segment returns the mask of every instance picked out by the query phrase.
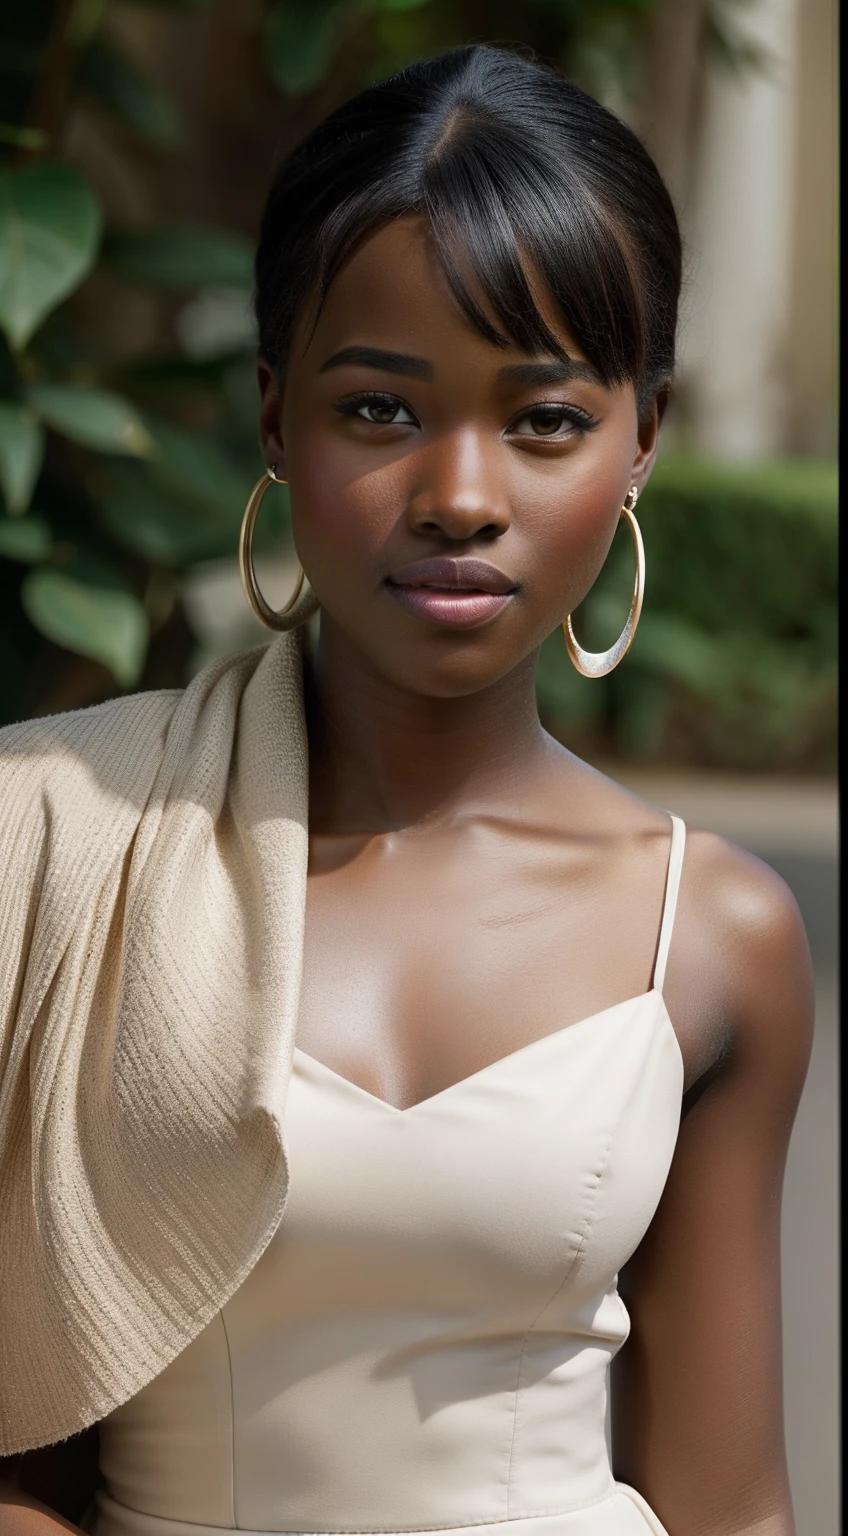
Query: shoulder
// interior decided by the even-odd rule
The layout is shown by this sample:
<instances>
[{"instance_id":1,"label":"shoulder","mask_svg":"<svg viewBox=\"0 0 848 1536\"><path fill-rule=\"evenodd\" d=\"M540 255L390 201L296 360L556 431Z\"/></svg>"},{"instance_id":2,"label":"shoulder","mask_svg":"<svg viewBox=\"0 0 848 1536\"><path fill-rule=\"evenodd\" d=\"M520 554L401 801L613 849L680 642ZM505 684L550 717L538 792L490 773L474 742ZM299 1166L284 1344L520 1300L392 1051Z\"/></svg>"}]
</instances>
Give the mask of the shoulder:
<instances>
[{"instance_id":1,"label":"shoulder","mask_svg":"<svg viewBox=\"0 0 848 1536\"><path fill-rule=\"evenodd\" d=\"M750 1067L759 1084L772 1079L779 1095L781 1078L788 1096L801 1092L812 1042L814 988L809 946L797 900L783 878L766 861L714 832L687 823L677 910L663 990L684 1060L687 1093L699 1083L731 1080ZM634 836L630 846L641 849L644 861L666 858L657 845L669 843L669 812L598 773L594 781L604 796L604 816Z\"/></svg>"},{"instance_id":2,"label":"shoulder","mask_svg":"<svg viewBox=\"0 0 848 1536\"><path fill-rule=\"evenodd\" d=\"M812 1040L814 987L808 940L797 901L782 877L764 861L713 832L691 827L687 834L679 910L679 930L668 968L667 990L673 1016L676 1002L685 1009L684 995L693 986L703 1001L712 1063L735 1075L751 1068L760 1080L783 1081L787 1094L797 1097L805 1076Z\"/></svg>"},{"instance_id":3,"label":"shoulder","mask_svg":"<svg viewBox=\"0 0 848 1536\"><path fill-rule=\"evenodd\" d=\"M88 708L30 719L0 728L0 764L7 773L34 761L89 749L95 753L106 753L119 742L138 741L142 748L146 739L160 737L163 723L169 720L183 691L174 689L142 693L116 698Z\"/></svg>"},{"instance_id":4,"label":"shoulder","mask_svg":"<svg viewBox=\"0 0 848 1536\"><path fill-rule=\"evenodd\" d=\"M148 692L118 698L90 708L28 721L0 729L0 860L13 858L17 869L30 869L46 845L58 869L63 851L71 850L76 862L87 849L100 864L109 848L125 847L152 795L180 789L191 794L208 785L209 775L226 776L251 680L265 677L254 712L262 725L271 705L294 683L294 647L279 644L290 637L280 636L276 644L259 646L212 662L183 689Z\"/></svg>"},{"instance_id":5,"label":"shoulder","mask_svg":"<svg viewBox=\"0 0 848 1536\"><path fill-rule=\"evenodd\" d=\"M738 962L809 962L806 935L796 900L783 878L762 859L714 832L686 824L678 927L701 934L702 945L733 970ZM604 825L630 854L641 846L650 860L670 844L671 822L670 813L591 766L578 762L584 785L591 786L585 801L587 817ZM687 950L689 944L675 942L677 950Z\"/></svg>"},{"instance_id":6,"label":"shoulder","mask_svg":"<svg viewBox=\"0 0 848 1536\"><path fill-rule=\"evenodd\" d=\"M766 861L713 832L689 826L687 830L685 863L688 883L714 934L724 945L778 960L788 943L793 950L806 951L806 939L801 915L795 897L782 877Z\"/></svg>"},{"instance_id":7,"label":"shoulder","mask_svg":"<svg viewBox=\"0 0 848 1536\"><path fill-rule=\"evenodd\" d=\"M143 803L162 758L168 730L182 693L176 689L118 698L90 708L26 721L0 729L0 843L11 850L24 827L55 826L57 821L91 825L112 815Z\"/></svg>"}]
</instances>

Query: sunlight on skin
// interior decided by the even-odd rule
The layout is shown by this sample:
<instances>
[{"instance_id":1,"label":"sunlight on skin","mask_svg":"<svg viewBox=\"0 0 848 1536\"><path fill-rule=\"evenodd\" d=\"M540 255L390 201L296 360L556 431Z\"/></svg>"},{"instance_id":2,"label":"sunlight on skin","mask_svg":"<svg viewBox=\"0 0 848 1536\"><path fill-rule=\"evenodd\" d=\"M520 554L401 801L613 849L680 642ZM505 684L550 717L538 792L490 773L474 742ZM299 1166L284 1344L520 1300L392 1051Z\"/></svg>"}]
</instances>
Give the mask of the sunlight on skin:
<instances>
[{"instance_id":1,"label":"sunlight on skin","mask_svg":"<svg viewBox=\"0 0 848 1536\"><path fill-rule=\"evenodd\" d=\"M400 688L446 698L489 687L526 659L584 597L603 566L629 486L645 484L657 449L657 411L639 430L633 384L606 389L540 294L541 312L578 367L569 369L550 357L533 360L512 344L498 349L476 331L456 304L436 259L424 220L411 215L381 230L355 253L333 284L312 336L302 316L291 351L282 398L268 368L262 367L264 453L290 479L295 545L325 613L326 644L339 625L375 670ZM481 555L508 576L514 595L483 629L461 630L419 623L390 596L385 578L412 561L446 553ZM400 356L392 370L338 355L367 347Z\"/></svg>"}]
</instances>

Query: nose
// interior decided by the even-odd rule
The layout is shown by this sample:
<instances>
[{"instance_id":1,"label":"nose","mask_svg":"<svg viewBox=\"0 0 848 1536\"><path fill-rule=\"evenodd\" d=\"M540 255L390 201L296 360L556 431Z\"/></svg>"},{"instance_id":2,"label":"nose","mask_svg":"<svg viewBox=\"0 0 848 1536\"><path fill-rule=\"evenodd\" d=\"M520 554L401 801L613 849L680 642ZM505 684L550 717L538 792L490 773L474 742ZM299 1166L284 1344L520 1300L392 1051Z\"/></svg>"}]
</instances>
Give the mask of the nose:
<instances>
[{"instance_id":1,"label":"nose","mask_svg":"<svg viewBox=\"0 0 848 1536\"><path fill-rule=\"evenodd\" d=\"M454 541L466 541L476 538L494 539L506 532L511 520L509 506L504 489L504 477L496 455L486 451L476 434L465 434L442 438L432 446L422 466L422 474L407 506L407 522L415 532L437 536Z\"/></svg>"}]
</instances>

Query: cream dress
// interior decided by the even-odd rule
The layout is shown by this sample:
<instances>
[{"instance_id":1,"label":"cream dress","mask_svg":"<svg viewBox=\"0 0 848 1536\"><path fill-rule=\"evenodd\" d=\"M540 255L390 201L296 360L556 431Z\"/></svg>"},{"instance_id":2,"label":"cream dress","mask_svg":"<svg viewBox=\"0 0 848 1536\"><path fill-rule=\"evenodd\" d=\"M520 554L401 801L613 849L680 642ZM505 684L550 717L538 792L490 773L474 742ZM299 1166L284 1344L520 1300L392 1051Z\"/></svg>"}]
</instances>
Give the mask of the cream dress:
<instances>
[{"instance_id":1,"label":"cream dress","mask_svg":"<svg viewBox=\"0 0 848 1536\"><path fill-rule=\"evenodd\" d=\"M653 989L536 1041L412 1107L399 1111L296 1048L284 1119L292 1182L285 1215L268 1247L235 1295L169 1367L101 1423L103 1490L93 1524L97 1536L219 1536L219 1532L328 1533L475 1532L485 1536L594 1536L663 1536L663 1526L638 1493L613 1479L605 1435L608 1365L627 1337L629 1318L617 1290L617 1272L639 1244L660 1201L678 1133L683 1079L681 1053L661 995L683 857L685 828L675 817Z\"/></svg>"}]
</instances>

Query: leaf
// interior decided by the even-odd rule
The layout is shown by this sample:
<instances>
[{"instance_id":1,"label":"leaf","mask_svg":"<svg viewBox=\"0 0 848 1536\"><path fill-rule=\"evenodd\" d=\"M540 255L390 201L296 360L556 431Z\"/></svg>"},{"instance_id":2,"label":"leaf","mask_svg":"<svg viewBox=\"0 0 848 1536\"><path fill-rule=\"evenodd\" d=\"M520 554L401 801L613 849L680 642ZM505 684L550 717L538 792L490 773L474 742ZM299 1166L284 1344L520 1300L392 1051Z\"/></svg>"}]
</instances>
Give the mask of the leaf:
<instances>
[{"instance_id":1,"label":"leaf","mask_svg":"<svg viewBox=\"0 0 848 1536\"><path fill-rule=\"evenodd\" d=\"M47 147L49 140L48 134L42 129L5 123L0 123L0 142L27 151L37 152Z\"/></svg>"},{"instance_id":2,"label":"leaf","mask_svg":"<svg viewBox=\"0 0 848 1536\"><path fill-rule=\"evenodd\" d=\"M198 10L207 9L212 0L135 0L136 4L145 5L155 9L167 9Z\"/></svg>"},{"instance_id":3,"label":"leaf","mask_svg":"<svg viewBox=\"0 0 848 1536\"><path fill-rule=\"evenodd\" d=\"M66 26L64 42L72 48L76 49L86 46L99 30L104 18L108 0L74 0Z\"/></svg>"},{"instance_id":4,"label":"leaf","mask_svg":"<svg viewBox=\"0 0 848 1536\"><path fill-rule=\"evenodd\" d=\"M237 533L234 517L226 522L210 513L208 507L189 504L167 491L152 478L148 464L133 459L113 463L102 483L91 487L97 499L100 521L120 545L154 564L180 567L235 552Z\"/></svg>"},{"instance_id":5,"label":"leaf","mask_svg":"<svg viewBox=\"0 0 848 1536\"><path fill-rule=\"evenodd\" d=\"M712 58L730 74L759 73L767 74L772 72L776 61L773 54L756 40L737 28L733 28L721 13L722 8L714 4L707 8L704 24L704 45L707 55Z\"/></svg>"},{"instance_id":6,"label":"leaf","mask_svg":"<svg viewBox=\"0 0 848 1536\"><path fill-rule=\"evenodd\" d=\"M198 225L182 224L143 233L110 233L103 243L103 257L120 276L131 281L163 287L191 288L206 285L220 285L251 289L253 281L253 249L248 241L228 231Z\"/></svg>"},{"instance_id":7,"label":"leaf","mask_svg":"<svg viewBox=\"0 0 848 1536\"><path fill-rule=\"evenodd\" d=\"M345 5L345 0L278 0L267 21L264 42L266 59L273 81L289 96L305 95L320 83L327 74L335 52L337 14Z\"/></svg>"},{"instance_id":8,"label":"leaf","mask_svg":"<svg viewBox=\"0 0 848 1536\"><path fill-rule=\"evenodd\" d=\"M27 392L27 399L48 426L81 445L102 452L147 457L154 453L154 444L144 424L132 404L123 397L111 391L86 387L60 384L31 385Z\"/></svg>"},{"instance_id":9,"label":"leaf","mask_svg":"<svg viewBox=\"0 0 848 1536\"><path fill-rule=\"evenodd\" d=\"M28 564L33 564L46 558L50 553L52 546L51 532L46 522L38 516L31 515L14 519L0 517L0 557Z\"/></svg>"},{"instance_id":10,"label":"leaf","mask_svg":"<svg viewBox=\"0 0 848 1536\"><path fill-rule=\"evenodd\" d=\"M41 467L44 451L44 429L32 412L12 402L4 401L0 403L0 483L8 510L14 516L26 511Z\"/></svg>"},{"instance_id":11,"label":"leaf","mask_svg":"<svg viewBox=\"0 0 848 1536\"><path fill-rule=\"evenodd\" d=\"M18 172L0 172L0 325L14 350L22 349L44 319L83 279L96 260L102 225L99 203L87 182L68 165L43 164Z\"/></svg>"},{"instance_id":12,"label":"leaf","mask_svg":"<svg viewBox=\"0 0 848 1536\"><path fill-rule=\"evenodd\" d=\"M149 475L169 494L174 495L226 526L237 530L254 479L253 475L246 476L211 436L174 427L161 421L148 418L148 425L155 447L155 455L149 463Z\"/></svg>"},{"instance_id":13,"label":"leaf","mask_svg":"<svg viewBox=\"0 0 848 1536\"><path fill-rule=\"evenodd\" d=\"M98 505L100 520L120 544L149 560L179 567L234 552L245 504L260 471L261 460L247 469L236 463L213 436L149 418L146 422L155 445L155 455L146 461L123 460L96 466L86 485ZM255 544L259 549L271 535L278 536L285 527L286 492L284 487L264 512Z\"/></svg>"},{"instance_id":14,"label":"leaf","mask_svg":"<svg viewBox=\"0 0 848 1536\"><path fill-rule=\"evenodd\" d=\"M170 97L142 72L133 61L102 37L97 37L84 52L79 71L80 83L101 105L132 129L147 142L161 148L172 148L182 143L184 135L181 119Z\"/></svg>"},{"instance_id":15,"label":"leaf","mask_svg":"<svg viewBox=\"0 0 848 1536\"><path fill-rule=\"evenodd\" d=\"M143 668L148 640L148 622L143 606L132 592L88 582L63 570L51 567L40 567L25 576L21 589L21 601L28 618L38 631L50 640L77 654L89 657L107 666L120 686L128 688L137 684Z\"/></svg>"}]
</instances>

